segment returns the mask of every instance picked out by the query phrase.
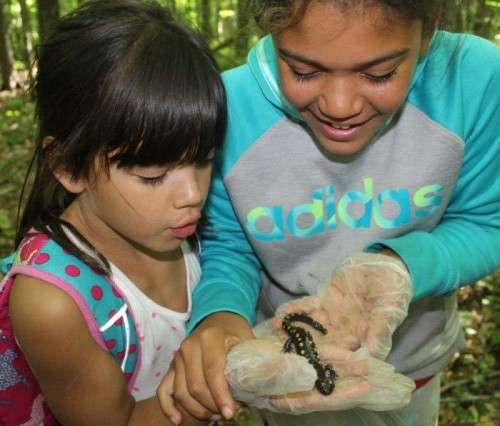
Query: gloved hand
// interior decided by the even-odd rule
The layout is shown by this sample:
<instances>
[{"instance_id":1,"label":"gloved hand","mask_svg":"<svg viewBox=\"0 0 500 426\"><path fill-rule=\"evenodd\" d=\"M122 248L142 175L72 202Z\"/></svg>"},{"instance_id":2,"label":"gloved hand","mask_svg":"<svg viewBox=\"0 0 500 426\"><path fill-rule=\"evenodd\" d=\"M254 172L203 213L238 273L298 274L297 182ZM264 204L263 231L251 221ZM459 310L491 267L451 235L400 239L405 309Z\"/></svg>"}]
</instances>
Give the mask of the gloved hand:
<instances>
[{"instance_id":1,"label":"gloved hand","mask_svg":"<svg viewBox=\"0 0 500 426\"><path fill-rule=\"evenodd\" d=\"M235 399L242 401L253 407L279 412L298 414L320 411L342 410L354 407L364 408L376 411L394 410L407 405L415 386L413 381L395 372L392 366L371 357L365 348L352 352L329 343L316 342L320 361L331 364L338 376L332 394L326 396L319 393L313 386L317 377L315 369L304 358L292 353L283 353L282 349L285 338L281 336L267 336L244 342L233 347L226 359L225 373Z\"/></svg>"},{"instance_id":2,"label":"gloved hand","mask_svg":"<svg viewBox=\"0 0 500 426\"><path fill-rule=\"evenodd\" d=\"M282 350L285 339L277 336L269 336L246 341L236 345L231 349L226 358L225 375L229 382L235 399L242 400L248 403L252 395L259 396L282 395L292 392L310 391L313 387L316 379L316 372L304 357L291 353L283 353ZM242 398L247 392L248 396Z\"/></svg>"},{"instance_id":3,"label":"gloved hand","mask_svg":"<svg viewBox=\"0 0 500 426\"><path fill-rule=\"evenodd\" d=\"M362 348L354 352L350 352L348 356L342 355L334 348L319 345L320 358L334 366L335 370L339 377L332 395L323 395L315 390L304 393L298 393L277 397L273 397L269 400L270 404L270 410L274 411L297 414L321 411L345 410L356 407L374 411L386 411L400 409L407 405L410 401L415 385L414 381L402 375L395 373L394 368L390 365L380 360L371 357L366 348Z\"/></svg>"},{"instance_id":4,"label":"gloved hand","mask_svg":"<svg viewBox=\"0 0 500 426\"><path fill-rule=\"evenodd\" d=\"M407 316L409 304L412 297L412 286L409 274L404 264L399 258L383 254L360 253L346 259L335 272L331 281L314 295L292 301L278 308L277 315L282 317L286 314L300 312L306 313L327 327L329 338L341 345L352 349L365 346L373 356L382 360L386 358L392 346L392 336L395 330ZM280 323L275 321L275 327L279 327Z\"/></svg>"}]
</instances>

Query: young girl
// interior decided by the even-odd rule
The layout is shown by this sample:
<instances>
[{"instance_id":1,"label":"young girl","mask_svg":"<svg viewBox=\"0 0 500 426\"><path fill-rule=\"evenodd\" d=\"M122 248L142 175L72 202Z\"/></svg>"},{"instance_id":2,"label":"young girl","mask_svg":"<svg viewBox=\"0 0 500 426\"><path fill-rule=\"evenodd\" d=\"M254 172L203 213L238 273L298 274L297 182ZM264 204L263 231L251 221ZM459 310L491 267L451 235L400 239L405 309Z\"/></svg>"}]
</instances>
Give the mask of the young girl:
<instances>
[{"instance_id":1,"label":"young girl","mask_svg":"<svg viewBox=\"0 0 500 426\"><path fill-rule=\"evenodd\" d=\"M42 424L88 425L171 424L161 411L156 390L185 334L184 325L191 312L191 292L200 277L200 267L195 250L187 241L195 234L210 181L212 156L222 142L226 120L225 94L216 65L205 43L194 33L177 23L159 5L131 0L97 0L62 18L40 52L35 90L40 134L34 159L36 174L20 223L15 260L2 285L0 318L2 370L0 389L0 421L1 425ZM186 424L198 423L186 416Z\"/></svg>"},{"instance_id":2,"label":"young girl","mask_svg":"<svg viewBox=\"0 0 500 426\"><path fill-rule=\"evenodd\" d=\"M272 316L279 304L317 293L319 286L331 284L326 294L339 296L314 299L307 310L338 321L341 312L345 321L340 323L377 357L386 358L401 372L415 380L417 389L408 408L401 413L408 425L432 426L437 421L439 406L439 374L462 343L456 307L456 290L500 267L500 132L500 53L492 43L474 36L434 30L445 3L441 1L412 1L256 0L256 20L268 34L250 51L247 64L225 73L230 119L228 135L214 178L207 206L208 225L203 240L203 277L193 296L192 336L182 344L176 358L175 399L192 413L223 412L230 416L235 407L223 375L223 360L229 340L251 338L250 322ZM327 409L329 397L298 401L297 406ZM317 418L310 414L301 424L317 425ZM175 416L173 401L162 394ZM386 306L395 308L389 315Z\"/></svg>"}]
</instances>

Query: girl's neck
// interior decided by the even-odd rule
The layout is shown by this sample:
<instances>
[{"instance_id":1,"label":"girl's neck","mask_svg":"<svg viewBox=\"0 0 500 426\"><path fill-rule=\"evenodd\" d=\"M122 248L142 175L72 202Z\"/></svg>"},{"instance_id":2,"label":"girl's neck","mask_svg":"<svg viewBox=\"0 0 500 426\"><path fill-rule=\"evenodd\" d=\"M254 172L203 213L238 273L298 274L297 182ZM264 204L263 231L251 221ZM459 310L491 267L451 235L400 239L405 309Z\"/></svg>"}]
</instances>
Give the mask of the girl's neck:
<instances>
[{"instance_id":1,"label":"girl's neck","mask_svg":"<svg viewBox=\"0 0 500 426\"><path fill-rule=\"evenodd\" d=\"M169 281L172 276L172 282L179 282L176 278L180 275L185 276L184 263L181 248L163 253L149 252L117 232L93 215L87 213L77 199L64 211L61 217L73 225L94 247L100 253L110 262L119 268L138 287L148 293L147 289L152 289L160 283L163 287Z\"/></svg>"}]
</instances>

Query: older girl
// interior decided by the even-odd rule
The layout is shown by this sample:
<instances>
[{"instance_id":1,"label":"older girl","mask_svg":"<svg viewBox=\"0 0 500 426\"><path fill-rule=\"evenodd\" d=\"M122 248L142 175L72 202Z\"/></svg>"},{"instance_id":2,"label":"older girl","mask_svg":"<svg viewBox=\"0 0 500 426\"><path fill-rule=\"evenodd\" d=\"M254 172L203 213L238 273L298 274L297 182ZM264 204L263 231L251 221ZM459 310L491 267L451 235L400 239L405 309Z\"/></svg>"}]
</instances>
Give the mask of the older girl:
<instances>
[{"instance_id":1,"label":"older girl","mask_svg":"<svg viewBox=\"0 0 500 426\"><path fill-rule=\"evenodd\" d=\"M256 20L268 34L250 51L247 64L227 72L224 78L228 93L230 122L227 144L220 156L207 207L209 222L204 234L203 277L195 292L191 328L195 330L176 357L176 399L191 413L220 412L230 415L235 408L222 373L227 341L251 337L249 323L272 316L280 304L315 294L321 285L330 284L329 294L338 297L318 297L309 307L311 314L324 314L377 356L388 359L398 370L414 379L417 385L410 406L401 413L408 424L429 426L437 422L439 403L439 374L462 344L456 305L456 289L488 274L500 265L500 131L500 53L493 44L476 36L435 31L444 1L411 1L261 0L256 2ZM297 406L321 408L317 400L297 402ZM302 424L318 424L309 416ZM305 301L298 301L292 309L299 310ZM323 409L328 409L328 397L323 397Z\"/></svg>"}]
</instances>

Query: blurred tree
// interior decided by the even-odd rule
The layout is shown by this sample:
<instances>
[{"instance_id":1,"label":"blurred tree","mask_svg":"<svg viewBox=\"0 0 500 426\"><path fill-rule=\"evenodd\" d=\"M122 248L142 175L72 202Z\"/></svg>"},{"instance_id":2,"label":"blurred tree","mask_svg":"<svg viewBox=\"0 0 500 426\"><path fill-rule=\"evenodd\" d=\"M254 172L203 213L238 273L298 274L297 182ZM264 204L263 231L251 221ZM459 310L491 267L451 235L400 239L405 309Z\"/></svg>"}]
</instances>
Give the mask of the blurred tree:
<instances>
[{"instance_id":1,"label":"blurred tree","mask_svg":"<svg viewBox=\"0 0 500 426\"><path fill-rule=\"evenodd\" d=\"M200 23L199 25L201 32L206 39L209 40L212 38L211 17L211 11L210 4L211 4L210 0L200 0L198 8L198 12L197 14L199 18Z\"/></svg>"},{"instance_id":2,"label":"blurred tree","mask_svg":"<svg viewBox=\"0 0 500 426\"><path fill-rule=\"evenodd\" d=\"M33 37L30 13L30 11L27 5L26 0L18 0L20 8L21 21L22 25L21 44L22 42L21 49L22 59L26 68L28 72L28 77L30 84L33 79Z\"/></svg>"},{"instance_id":3,"label":"blurred tree","mask_svg":"<svg viewBox=\"0 0 500 426\"><path fill-rule=\"evenodd\" d=\"M39 37L41 41L45 40L50 32L51 27L55 21L59 16L59 4L58 0L37 0L38 12L38 25Z\"/></svg>"},{"instance_id":4,"label":"blurred tree","mask_svg":"<svg viewBox=\"0 0 500 426\"><path fill-rule=\"evenodd\" d=\"M488 5L486 0L477 0L477 7L475 15L474 24L472 31L473 33L482 37L486 38L490 37L492 28L493 20L490 15L492 11Z\"/></svg>"},{"instance_id":5,"label":"blurred tree","mask_svg":"<svg viewBox=\"0 0 500 426\"><path fill-rule=\"evenodd\" d=\"M236 36L235 43L235 53L237 57L245 57L248 47L249 40L250 34L250 1L246 0L238 0L237 5L237 11L236 15L238 32Z\"/></svg>"},{"instance_id":6,"label":"blurred tree","mask_svg":"<svg viewBox=\"0 0 500 426\"><path fill-rule=\"evenodd\" d=\"M169 0L167 4L167 5L172 13L173 14L175 15L176 11L176 1L174 0Z\"/></svg>"},{"instance_id":7,"label":"blurred tree","mask_svg":"<svg viewBox=\"0 0 500 426\"><path fill-rule=\"evenodd\" d=\"M0 1L0 59L1 83L0 90L11 90L11 83L13 67L13 58L10 41L8 27L9 29L9 17L7 11L7 1Z\"/></svg>"}]
</instances>

